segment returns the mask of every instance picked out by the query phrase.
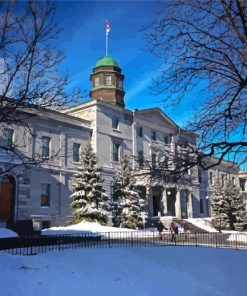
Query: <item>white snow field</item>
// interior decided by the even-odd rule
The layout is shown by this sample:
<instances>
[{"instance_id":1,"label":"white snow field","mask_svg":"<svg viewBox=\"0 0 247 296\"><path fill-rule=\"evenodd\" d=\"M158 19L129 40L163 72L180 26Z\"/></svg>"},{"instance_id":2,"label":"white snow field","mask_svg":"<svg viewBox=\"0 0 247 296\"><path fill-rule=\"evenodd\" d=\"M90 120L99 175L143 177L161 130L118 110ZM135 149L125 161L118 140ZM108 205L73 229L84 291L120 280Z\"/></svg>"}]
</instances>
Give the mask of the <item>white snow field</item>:
<instances>
[{"instance_id":1,"label":"white snow field","mask_svg":"<svg viewBox=\"0 0 247 296\"><path fill-rule=\"evenodd\" d=\"M0 228L0 238L7 238L14 237L18 237L18 234L13 231L9 229L4 228Z\"/></svg>"},{"instance_id":2,"label":"white snow field","mask_svg":"<svg viewBox=\"0 0 247 296\"><path fill-rule=\"evenodd\" d=\"M156 295L179 296L241 296L246 294L247 252L234 250L222 249L183 247L136 247L131 248L80 249L74 250L58 251L32 256L14 256L0 251L0 284L1 290L0 295L7 296L66 296L70 295L111 296L150 296Z\"/></svg>"}]
</instances>

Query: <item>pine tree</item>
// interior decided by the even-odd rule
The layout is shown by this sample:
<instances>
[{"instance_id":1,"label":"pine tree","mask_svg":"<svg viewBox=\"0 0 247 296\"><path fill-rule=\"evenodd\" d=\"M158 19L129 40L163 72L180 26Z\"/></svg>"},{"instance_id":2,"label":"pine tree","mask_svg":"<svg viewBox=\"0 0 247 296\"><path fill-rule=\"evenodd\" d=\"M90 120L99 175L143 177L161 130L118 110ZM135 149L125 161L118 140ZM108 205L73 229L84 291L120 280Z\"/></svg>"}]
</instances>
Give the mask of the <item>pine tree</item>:
<instances>
[{"instance_id":1,"label":"pine tree","mask_svg":"<svg viewBox=\"0 0 247 296\"><path fill-rule=\"evenodd\" d=\"M216 178L213 189L214 196L211 202L212 209L212 213L214 217L214 223L217 228L222 229L220 228L225 228L225 229L229 228L229 221L227 213L228 211L228 206L225 198L224 191L221 184L220 179Z\"/></svg>"},{"instance_id":2,"label":"pine tree","mask_svg":"<svg viewBox=\"0 0 247 296\"><path fill-rule=\"evenodd\" d=\"M243 201L243 199L238 189L232 182L228 181L226 184L225 188L223 188L218 178L214 186L214 197L212 201L212 209L215 219L214 219L216 226L221 228L233 230L237 230L242 231L247 224L247 215Z\"/></svg>"},{"instance_id":3,"label":"pine tree","mask_svg":"<svg viewBox=\"0 0 247 296\"><path fill-rule=\"evenodd\" d=\"M81 156L81 163L75 176L75 181L73 185L73 192L71 196L72 200L71 204L72 212L74 216L73 222L77 223L84 220L87 221L93 221L98 222L102 224L106 224L108 215L109 205L107 196L104 192L101 185L103 181L101 178L101 170L97 164L97 158L95 154L92 149L90 142L88 142Z\"/></svg>"},{"instance_id":4,"label":"pine tree","mask_svg":"<svg viewBox=\"0 0 247 296\"><path fill-rule=\"evenodd\" d=\"M239 191L239 190L232 182L228 182L224 191L229 204L229 214L228 212L230 223L230 229L240 231L244 229L244 228L247 224L247 214L243 200L243 198Z\"/></svg>"},{"instance_id":5,"label":"pine tree","mask_svg":"<svg viewBox=\"0 0 247 296\"><path fill-rule=\"evenodd\" d=\"M121 158L116 174L116 182L114 188L112 207L112 213L113 219L112 219L114 226L119 227L124 227L134 229L141 227L143 224L142 216L147 216L146 211L146 200L140 196L140 194L135 187L135 183L134 172L127 156L123 155Z\"/></svg>"}]
</instances>

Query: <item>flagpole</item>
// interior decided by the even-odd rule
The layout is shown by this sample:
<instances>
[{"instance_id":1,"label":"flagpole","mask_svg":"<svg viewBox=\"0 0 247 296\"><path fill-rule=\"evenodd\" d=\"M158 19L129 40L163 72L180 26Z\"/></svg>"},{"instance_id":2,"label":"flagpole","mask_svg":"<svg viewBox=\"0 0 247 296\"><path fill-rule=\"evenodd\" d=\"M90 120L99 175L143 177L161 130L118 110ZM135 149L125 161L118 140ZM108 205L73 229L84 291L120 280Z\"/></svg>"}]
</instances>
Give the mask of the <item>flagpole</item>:
<instances>
[{"instance_id":1,"label":"flagpole","mask_svg":"<svg viewBox=\"0 0 247 296\"><path fill-rule=\"evenodd\" d=\"M108 33L106 30L106 56L108 56Z\"/></svg>"},{"instance_id":2,"label":"flagpole","mask_svg":"<svg viewBox=\"0 0 247 296\"><path fill-rule=\"evenodd\" d=\"M108 56L108 35L110 31L110 26L107 20L106 20L105 24L106 36L106 56Z\"/></svg>"}]
</instances>

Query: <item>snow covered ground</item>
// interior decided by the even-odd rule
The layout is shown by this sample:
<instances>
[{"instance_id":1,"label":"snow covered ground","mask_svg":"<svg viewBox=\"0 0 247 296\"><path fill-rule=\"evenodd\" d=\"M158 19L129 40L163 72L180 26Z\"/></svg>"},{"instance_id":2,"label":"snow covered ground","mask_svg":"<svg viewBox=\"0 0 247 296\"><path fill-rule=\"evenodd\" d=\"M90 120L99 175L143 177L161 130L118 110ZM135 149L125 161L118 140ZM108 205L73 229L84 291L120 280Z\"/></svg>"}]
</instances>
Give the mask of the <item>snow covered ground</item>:
<instances>
[{"instance_id":1,"label":"snow covered ground","mask_svg":"<svg viewBox=\"0 0 247 296\"><path fill-rule=\"evenodd\" d=\"M88 249L67 250L62 252L57 251L35 256L12 256L0 251L0 278L1 296L65 296L70 295L113 296L143 296L156 295L179 296L233 296L246 295L247 252L243 251L220 249L180 247L138 247L134 248Z\"/></svg>"},{"instance_id":2,"label":"snow covered ground","mask_svg":"<svg viewBox=\"0 0 247 296\"><path fill-rule=\"evenodd\" d=\"M18 235L18 234L11 230L10 229L0 228L0 238L1 238L17 237Z\"/></svg>"}]
</instances>

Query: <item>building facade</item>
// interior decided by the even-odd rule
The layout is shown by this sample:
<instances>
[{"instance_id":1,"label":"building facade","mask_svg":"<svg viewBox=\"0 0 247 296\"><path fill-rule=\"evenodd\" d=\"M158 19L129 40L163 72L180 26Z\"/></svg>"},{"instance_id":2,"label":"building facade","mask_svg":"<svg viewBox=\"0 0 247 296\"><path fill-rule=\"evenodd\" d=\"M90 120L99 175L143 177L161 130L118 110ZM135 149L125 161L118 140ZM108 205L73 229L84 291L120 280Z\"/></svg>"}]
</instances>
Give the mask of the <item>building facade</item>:
<instances>
[{"instance_id":1,"label":"building facade","mask_svg":"<svg viewBox=\"0 0 247 296\"><path fill-rule=\"evenodd\" d=\"M32 220L36 229L45 228L51 225L60 225L65 223L71 216L69 195L71 194L71 188L73 180L73 176L79 163L79 156L86 143L90 139L92 131L90 127L90 122L48 110L42 110L36 117L28 117L29 127L32 133L26 133L26 128L19 126L5 126L1 127L1 145L14 145L13 152L0 151L0 222L2 227L6 226L6 222L15 222L21 220ZM35 165L29 163L33 158ZM26 156L28 159L23 166Z\"/></svg>"},{"instance_id":2,"label":"building facade","mask_svg":"<svg viewBox=\"0 0 247 296\"><path fill-rule=\"evenodd\" d=\"M241 193L243 197L243 200L245 204L246 209L247 211L247 172L245 171L243 171L239 173L239 177L240 187Z\"/></svg>"},{"instance_id":3,"label":"building facade","mask_svg":"<svg viewBox=\"0 0 247 296\"><path fill-rule=\"evenodd\" d=\"M124 77L117 62L109 57L104 57L97 62L90 76L92 86L90 94L91 98L90 102L70 107L60 112L47 110L43 110L34 118L29 119L33 136L26 136L20 127L13 127L2 126L2 141L12 142L17 145L22 154L34 158L38 156L42 159L47 158L47 160L37 165L24 168L20 164L10 170L9 167L19 160L12 155L1 152L0 159L1 178L0 183L0 221L17 220L32 219L36 228L42 228L50 226L66 224L71 218L70 201L69 197L72 190L73 176L79 163L80 154L86 142L90 140L102 168L103 185L110 198L111 197L116 167L122 154L128 155L133 161L133 166L139 165L140 171L144 159L156 161L161 150L174 153L178 144L182 147L189 145L196 146L196 135L181 128L174 122L159 108L153 108L141 110L129 110L125 108L124 97ZM171 216L180 218L203 217L210 215L210 202L214 177L222 176L222 182L231 177L239 185L238 167L229 162L223 162L220 166L208 171L201 171L196 167L190 170L182 182L173 183L160 181L150 182L144 178L137 178L136 184L148 202L148 214L150 218Z\"/></svg>"}]
</instances>

